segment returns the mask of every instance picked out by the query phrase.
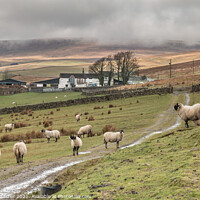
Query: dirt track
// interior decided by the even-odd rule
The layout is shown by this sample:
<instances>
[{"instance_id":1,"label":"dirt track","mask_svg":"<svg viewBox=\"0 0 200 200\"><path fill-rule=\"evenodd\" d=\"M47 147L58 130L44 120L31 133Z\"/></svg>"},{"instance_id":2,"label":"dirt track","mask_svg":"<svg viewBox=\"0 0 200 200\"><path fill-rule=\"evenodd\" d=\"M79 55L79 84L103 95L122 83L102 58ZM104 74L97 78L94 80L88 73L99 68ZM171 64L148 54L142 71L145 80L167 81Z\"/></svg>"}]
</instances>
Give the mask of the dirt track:
<instances>
[{"instance_id":1,"label":"dirt track","mask_svg":"<svg viewBox=\"0 0 200 200\"><path fill-rule=\"evenodd\" d=\"M60 158L52 162L42 163L32 167L29 163L24 163L23 165L15 166L9 168L5 170L3 169L0 170L0 178L8 176L10 177L3 180L5 181L1 181L0 186L1 190L0 191L0 198L4 199L9 195L12 199L15 192L23 194L30 191L35 188L36 188L43 182L47 180L51 181L55 178L57 174L69 165L73 165L75 161L76 162L81 162L92 159L96 158L101 157L109 153L112 153L114 150L109 149L105 150L103 143L102 145L86 150L91 152L90 154L80 155L79 157L75 157L69 156ZM172 124L171 127L177 120L177 114L172 110L173 106L177 99L177 95L174 95L171 103L169 107L166 112L162 114L158 117L158 121L150 127L143 130L144 134L147 135L155 131L163 131L170 126L164 123L169 120ZM121 145L125 146L135 142L131 138L131 136L125 137ZM13 170L15 171L17 170L22 171L11 176L8 175L12 174ZM137 134L135 131L131 134Z\"/></svg>"}]
</instances>

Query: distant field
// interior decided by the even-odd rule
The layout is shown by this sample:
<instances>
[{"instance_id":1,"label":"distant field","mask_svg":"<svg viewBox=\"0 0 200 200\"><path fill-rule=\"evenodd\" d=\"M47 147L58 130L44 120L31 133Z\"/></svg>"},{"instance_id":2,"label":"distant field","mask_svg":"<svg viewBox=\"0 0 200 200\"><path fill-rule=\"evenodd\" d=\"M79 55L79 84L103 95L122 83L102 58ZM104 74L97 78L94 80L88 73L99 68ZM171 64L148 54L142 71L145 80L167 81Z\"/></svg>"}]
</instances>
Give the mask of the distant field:
<instances>
[{"instance_id":1,"label":"distant field","mask_svg":"<svg viewBox=\"0 0 200 200\"><path fill-rule=\"evenodd\" d=\"M187 62L195 60L199 60L200 58L200 51L191 51L193 52L188 52L172 53L162 54L162 52L159 53L161 53L160 55L156 55L150 54L151 55L143 54L138 54L139 62L142 68L146 69L154 67L162 66L170 64L169 63L170 59L172 60L172 64ZM136 55L137 57L137 52Z\"/></svg>"},{"instance_id":2,"label":"distant field","mask_svg":"<svg viewBox=\"0 0 200 200\"><path fill-rule=\"evenodd\" d=\"M12 74L21 75L25 75L43 77L58 77L60 73L82 73L82 71L83 67L86 73L88 71L88 67L90 64L90 63L83 61L63 59L60 60L55 60L37 61L29 62L21 64L20 63L16 65L9 65L1 67L0 66L0 71L2 72L6 70L10 71Z\"/></svg>"},{"instance_id":3,"label":"distant field","mask_svg":"<svg viewBox=\"0 0 200 200\"><path fill-rule=\"evenodd\" d=\"M29 76L33 75L37 77L59 77L59 74L62 73L82 73L82 69L84 68L84 70L87 74L88 68L88 67L84 65L80 65L78 66L59 66L47 67L34 69L19 71L13 71L14 74L19 75L25 76Z\"/></svg>"},{"instance_id":4,"label":"distant field","mask_svg":"<svg viewBox=\"0 0 200 200\"><path fill-rule=\"evenodd\" d=\"M37 104L42 103L53 102L62 101L66 101L70 99L82 98L86 96L83 95L79 92L67 92L49 93L43 93L27 92L29 93L24 93L12 95L4 96L0 96L0 108L8 107L12 107L15 106L11 103L15 101L18 106L25 105ZM54 98L57 96L59 98ZM66 96L66 97L63 96L67 95Z\"/></svg>"}]
</instances>

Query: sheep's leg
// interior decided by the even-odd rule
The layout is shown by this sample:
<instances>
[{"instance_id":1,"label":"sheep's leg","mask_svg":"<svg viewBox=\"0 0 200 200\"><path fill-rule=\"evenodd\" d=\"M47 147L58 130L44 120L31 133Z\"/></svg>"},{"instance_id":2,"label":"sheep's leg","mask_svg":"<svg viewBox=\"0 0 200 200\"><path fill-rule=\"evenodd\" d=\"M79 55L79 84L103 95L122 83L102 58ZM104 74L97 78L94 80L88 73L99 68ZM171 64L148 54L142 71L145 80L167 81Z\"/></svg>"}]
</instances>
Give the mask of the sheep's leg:
<instances>
[{"instance_id":1,"label":"sheep's leg","mask_svg":"<svg viewBox=\"0 0 200 200\"><path fill-rule=\"evenodd\" d=\"M21 161L23 164L23 154L21 157Z\"/></svg>"},{"instance_id":2,"label":"sheep's leg","mask_svg":"<svg viewBox=\"0 0 200 200\"><path fill-rule=\"evenodd\" d=\"M19 160L19 156L17 154L16 159L17 159L17 163L21 162Z\"/></svg>"},{"instance_id":3,"label":"sheep's leg","mask_svg":"<svg viewBox=\"0 0 200 200\"><path fill-rule=\"evenodd\" d=\"M119 141L117 141L117 148L119 148Z\"/></svg>"},{"instance_id":4,"label":"sheep's leg","mask_svg":"<svg viewBox=\"0 0 200 200\"><path fill-rule=\"evenodd\" d=\"M47 138L49 144L50 139L51 138Z\"/></svg>"},{"instance_id":5,"label":"sheep's leg","mask_svg":"<svg viewBox=\"0 0 200 200\"><path fill-rule=\"evenodd\" d=\"M7 129L5 129L6 134L7 133Z\"/></svg>"},{"instance_id":6,"label":"sheep's leg","mask_svg":"<svg viewBox=\"0 0 200 200\"><path fill-rule=\"evenodd\" d=\"M188 121L185 121L185 127L188 128L189 128Z\"/></svg>"},{"instance_id":7,"label":"sheep's leg","mask_svg":"<svg viewBox=\"0 0 200 200\"><path fill-rule=\"evenodd\" d=\"M78 155L79 145L78 147L77 145L77 157Z\"/></svg>"},{"instance_id":8,"label":"sheep's leg","mask_svg":"<svg viewBox=\"0 0 200 200\"><path fill-rule=\"evenodd\" d=\"M76 147L74 147L73 150L73 156L75 156Z\"/></svg>"},{"instance_id":9,"label":"sheep's leg","mask_svg":"<svg viewBox=\"0 0 200 200\"><path fill-rule=\"evenodd\" d=\"M57 139L59 138L56 138L55 142L57 142Z\"/></svg>"},{"instance_id":10,"label":"sheep's leg","mask_svg":"<svg viewBox=\"0 0 200 200\"><path fill-rule=\"evenodd\" d=\"M104 137L104 142L106 150L107 148L107 143Z\"/></svg>"}]
</instances>

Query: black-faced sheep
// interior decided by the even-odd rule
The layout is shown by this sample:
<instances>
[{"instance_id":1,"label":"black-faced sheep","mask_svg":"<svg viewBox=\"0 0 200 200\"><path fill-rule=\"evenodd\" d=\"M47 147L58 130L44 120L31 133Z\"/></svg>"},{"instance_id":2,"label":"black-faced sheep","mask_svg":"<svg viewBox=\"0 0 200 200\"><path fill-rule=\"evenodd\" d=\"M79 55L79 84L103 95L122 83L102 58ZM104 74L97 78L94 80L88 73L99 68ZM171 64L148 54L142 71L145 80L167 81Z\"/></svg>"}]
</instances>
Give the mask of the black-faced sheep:
<instances>
[{"instance_id":1,"label":"black-faced sheep","mask_svg":"<svg viewBox=\"0 0 200 200\"><path fill-rule=\"evenodd\" d=\"M8 129L10 132L14 129L14 123L10 123L12 124L5 124L5 126L4 124L5 130L6 133Z\"/></svg>"},{"instance_id":2,"label":"black-faced sheep","mask_svg":"<svg viewBox=\"0 0 200 200\"><path fill-rule=\"evenodd\" d=\"M84 139L84 136L86 133L88 137L92 135L92 126L91 125L88 125L81 127L78 132L78 137L82 138L81 137L82 134Z\"/></svg>"},{"instance_id":3,"label":"black-faced sheep","mask_svg":"<svg viewBox=\"0 0 200 200\"><path fill-rule=\"evenodd\" d=\"M71 140L71 145L73 149L73 156L75 156L75 152L78 156L78 151L79 149L82 145L82 141L79 137L72 135L69 137Z\"/></svg>"},{"instance_id":4,"label":"black-faced sheep","mask_svg":"<svg viewBox=\"0 0 200 200\"><path fill-rule=\"evenodd\" d=\"M50 138L55 138L55 141L56 143L59 138L60 140L60 132L58 130L54 130L50 131L42 129L41 131L46 137L48 141L49 144Z\"/></svg>"},{"instance_id":5,"label":"black-faced sheep","mask_svg":"<svg viewBox=\"0 0 200 200\"><path fill-rule=\"evenodd\" d=\"M82 114L77 114L75 117L77 122L79 122L81 119Z\"/></svg>"},{"instance_id":6,"label":"black-faced sheep","mask_svg":"<svg viewBox=\"0 0 200 200\"><path fill-rule=\"evenodd\" d=\"M176 105L175 103L174 109L178 112L178 116L179 115L181 119L185 121L185 127L188 128L189 128L188 121L193 121L196 125L200 125L200 104L195 104L191 106L184 105L181 103L177 103Z\"/></svg>"},{"instance_id":7,"label":"black-faced sheep","mask_svg":"<svg viewBox=\"0 0 200 200\"><path fill-rule=\"evenodd\" d=\"M104 133L104 138L105 148L107 148L107 143L110 142L112 143L115 142L117 143L117 148L119 148L119 143L122 139L124 134L124 131L122 130L119 132L108 132Z\"/></svg>"},{"instance_id":8,"label":"black-faced sheep","mask_svg":"<svg viewBox=\"0 0 200 200\"><path fill-rule=\"evenodd\" d=\"M27 153L27 149L25 144L22 140L22 142L19 142L15 144L13 148L14 154L16 157L17 163L23 162L23 156Z\"/></svg>"}]
</instances>

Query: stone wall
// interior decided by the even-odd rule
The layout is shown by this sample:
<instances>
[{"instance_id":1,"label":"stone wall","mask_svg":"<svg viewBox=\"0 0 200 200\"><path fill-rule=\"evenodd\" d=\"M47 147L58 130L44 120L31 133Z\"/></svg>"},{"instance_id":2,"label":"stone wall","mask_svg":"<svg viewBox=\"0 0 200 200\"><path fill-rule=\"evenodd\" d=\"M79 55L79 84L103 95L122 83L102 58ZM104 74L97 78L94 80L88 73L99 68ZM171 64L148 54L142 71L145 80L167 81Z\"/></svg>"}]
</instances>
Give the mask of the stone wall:
<instances>
[{"instance_id":1,"label":"stone wall","mask_svg":"<svg viewBox=\"0 0 200 200\"><path fill-rule=\"evenodd\" d=\"M2 85L0 87L0 95L11 95L15 94L20 93L28 92L28 89L22 86L19 86L15 85L17 86Z\"/></svg>"},{"instance_id":2,"label":"stone wall","mask_svg":"<svg viewBox=\"0 0 200 200\"><path fill-rule=\"evenodd\" d=\"M196 85L192 85L191 93L192 92L199 92L200 90L200 84Z\"/></svg>"},{"instance_id":3,"label":"stone wall","mask_svg":"<svg viewBox=\"0 0 200 200\"><path fill-rule=\"evenodd\" d=\"M30 109L34 111L36 110L53 109L51 108L65 107L74 105L87 104L91 103L100 102L110 101L122 98L127 98L137 96L149 95L160 94L158 95L170 93L174 92L172 87L169 88L162 88L150 89L142 91L138 91L130 92L122 91L119 93L111 94L103 96L88 97L79 99L70 100L66 101L54 102L39 104L22 106L18 106L9 108L6 108L0 109L0 114L4 114L15 113L21 112L21 111Z\"/></svg>"}]
</instances>

